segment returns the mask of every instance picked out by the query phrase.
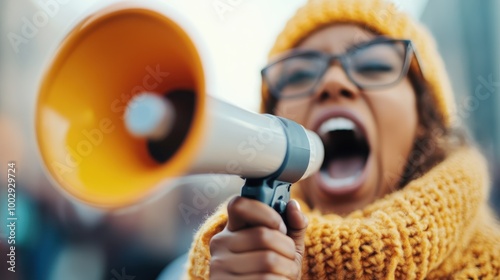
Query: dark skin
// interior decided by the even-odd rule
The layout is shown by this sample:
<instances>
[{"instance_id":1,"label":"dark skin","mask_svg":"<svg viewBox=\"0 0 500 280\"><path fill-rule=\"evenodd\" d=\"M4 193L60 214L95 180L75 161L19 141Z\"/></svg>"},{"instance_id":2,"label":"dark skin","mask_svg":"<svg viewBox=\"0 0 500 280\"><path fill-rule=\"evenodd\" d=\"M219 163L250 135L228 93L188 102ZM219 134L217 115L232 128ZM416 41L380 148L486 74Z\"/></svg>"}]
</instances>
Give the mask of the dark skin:
<instances>
[{"instance_id":1,"label":"dark skin","mask_svg":"<svg viewBox=\"0 0 500 280\"><path fill-rule=\"evenodd\" d=\"M333 213L345 215L355 210L360 209L391 192L395 189L394 181L390 178L401 178L405 163L411 151L419 126L417 107L416 94L409 77L405 77L399 83L386 88L376 89L360 89L350 81L338 62L331 65L320 84L317 88L315 94L308 98L283 100L278 102L276 111L279 115L302 124L305 128L312 129L312 125L321 113L335 108L339 108L351 111L359 116L366 129L371 149L371 154L366 165L367 176L362 185L357 191L344 195L329 195L320 190L318 179L312 176L301 182L300 186L310 207L318 209L324 213ZM303 49L311 49L336 54L345 52L349 47L356 43L365 42L375 39L378 35L351 24L340 24L326 27L315 32L300 43L296 48Z\"/></svg>"},{"instance_id":2,"label":"dark skin","mask_svg":"<svg viewBox=\"0 0 500 280\"><path fill-rule=\"evenodd\" d=\"M228 221L224 230L213 237L210 242L211 259L210 264L210 279L300 279L302 258L304 251L304 237L307 226L307 219L301 211L297 202L292 200L287 204L286 213L286 226L280 215L272 208L258 201L237 196L228 203Z\"/></svg>"},{"instance_id":3,"label":"dark skin","mask_svg":"<svg viewBox=\"0 0 500 280\"><path fill-rule=\"evenodd\" d=\"M419 127L415 92L408 77L403 78L400 82L388 88L373 90L363 90L355 86L348 78L338 63L334 63L329 68L316 92L308 98L279 101L276 110L278 115L294 120L309 129L321 113L334 107L351 110L358 114L363 122L370 140L371 154L367 169L367 178L356 192L341 196L326 194L317 187L318 183L313 176L301 182L300 186L310 207L319 210L323 213L333 213L344 215L364 207L394 190L394 183L387 179L389 174L393 177L401 176L405 162L410 152ZM210 245L211 256L210 269L210 279L300 279L304 246L304 235L307 224L306 218L292 202L288 204L286 216L286 231L281 218L272 208L257 201L244 198L235 198L228 204L228 223L224 230L212 238ZM342 53L353 44L374 39L376 35L355 25L344 24L328 26L313 33L300 43L297 48L317 50L330 53Z\"/></svg>"}]
</instances>

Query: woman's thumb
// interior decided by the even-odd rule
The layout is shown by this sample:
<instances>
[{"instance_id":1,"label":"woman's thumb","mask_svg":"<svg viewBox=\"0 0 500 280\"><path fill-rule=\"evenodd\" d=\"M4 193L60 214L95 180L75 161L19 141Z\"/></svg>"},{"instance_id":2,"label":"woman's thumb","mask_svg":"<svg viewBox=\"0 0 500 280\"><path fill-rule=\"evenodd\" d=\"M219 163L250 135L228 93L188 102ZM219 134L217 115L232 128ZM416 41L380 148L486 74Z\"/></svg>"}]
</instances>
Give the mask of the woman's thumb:
<instances>
[{"instance_id":1,"label":"woman's thumb","mask_svg":"<svg viewBox=\"0 0 500 280\"><path fill-rule=\"evenodd\" d=\"M296 248L296 255L297 261L302 261L302 257L304 253L304 239L306 230L308 223L307 219L303 213L301 212L299 203L295 200L291 200L287 205L286 210L286 215L287 235L292 238L295 244Z\"/></svg>"}]
</instances>

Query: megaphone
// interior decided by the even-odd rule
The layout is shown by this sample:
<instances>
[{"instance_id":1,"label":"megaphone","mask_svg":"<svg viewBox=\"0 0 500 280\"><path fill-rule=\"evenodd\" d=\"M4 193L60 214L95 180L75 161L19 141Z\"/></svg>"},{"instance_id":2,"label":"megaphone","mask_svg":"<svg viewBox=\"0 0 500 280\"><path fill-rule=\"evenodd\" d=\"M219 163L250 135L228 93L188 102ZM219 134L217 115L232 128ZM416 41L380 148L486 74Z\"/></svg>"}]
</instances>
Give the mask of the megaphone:
<instances>
[{"instance_id":1,"label":"megaphone","mask_svg":"<svg viewBox=\"0 0 500 280\"><path fill-rule=\"evenodd\" d=\"M261 200L281 211L288 198L289 185L318 171L323 161L323 145L316 134L289 120L250 112L209 96L214 91L205 56L198 40L189 24L165 4L145 1L115 3L97 11L78 24L63 41L45 73L39 92L36 111L36 137L42 160L51 178L69 195L88 204L105 208L116 208L130 205L151 196L165 180L190 174L207 173L235 174L247 179L241 195Z\"/></svg>"}]
</instances>

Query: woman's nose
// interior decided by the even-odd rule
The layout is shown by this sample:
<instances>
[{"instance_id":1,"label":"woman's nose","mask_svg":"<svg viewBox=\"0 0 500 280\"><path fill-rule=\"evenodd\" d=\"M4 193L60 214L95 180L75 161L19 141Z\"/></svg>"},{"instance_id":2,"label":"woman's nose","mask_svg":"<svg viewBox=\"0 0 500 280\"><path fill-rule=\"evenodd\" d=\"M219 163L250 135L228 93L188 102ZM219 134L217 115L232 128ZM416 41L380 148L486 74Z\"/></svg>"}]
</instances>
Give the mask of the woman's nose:
<instances>
[{"instance_id":1,"label":"woman's nose","mask_svg":"<svg viewBox=\"0 0 500 280\"><path fill-rule=\"evenodd\" d=\"M360 94L360 90L349 78L343 69L341 65L335 64L329 67L322 80L319 87L316 92L315 97L320 101L335 100L340 101L340 99L350 99L352 100L358 98Z\"/></svg>"}]
</instances>

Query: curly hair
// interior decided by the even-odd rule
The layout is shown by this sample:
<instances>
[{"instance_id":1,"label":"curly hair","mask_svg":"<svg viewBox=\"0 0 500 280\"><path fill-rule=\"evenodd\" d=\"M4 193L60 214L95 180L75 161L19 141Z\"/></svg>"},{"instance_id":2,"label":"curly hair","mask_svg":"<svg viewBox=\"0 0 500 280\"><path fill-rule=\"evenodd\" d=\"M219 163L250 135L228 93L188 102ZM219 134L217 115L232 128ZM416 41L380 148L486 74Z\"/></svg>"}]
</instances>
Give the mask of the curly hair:
<instances>
[{"instance_id":1,"label":"curly hair","mask_svg":"<svg viewBox=\"0 0 500 280\"><path fill-rule=\"evenodd\" d=\"M465 129L461 127L456 127L446 126L443 117L439 112L431 93L427 82L420 75L413 75L410 71L409 76L417 97L417 109L419 121L417 135L414 141L412 149L407 159L403 174L394 187L399 188L403 187L409 182L423 175L424 174L454 151L462 147L470 144L470 139L468 139Z\"/></svg>"}]
</instances>

